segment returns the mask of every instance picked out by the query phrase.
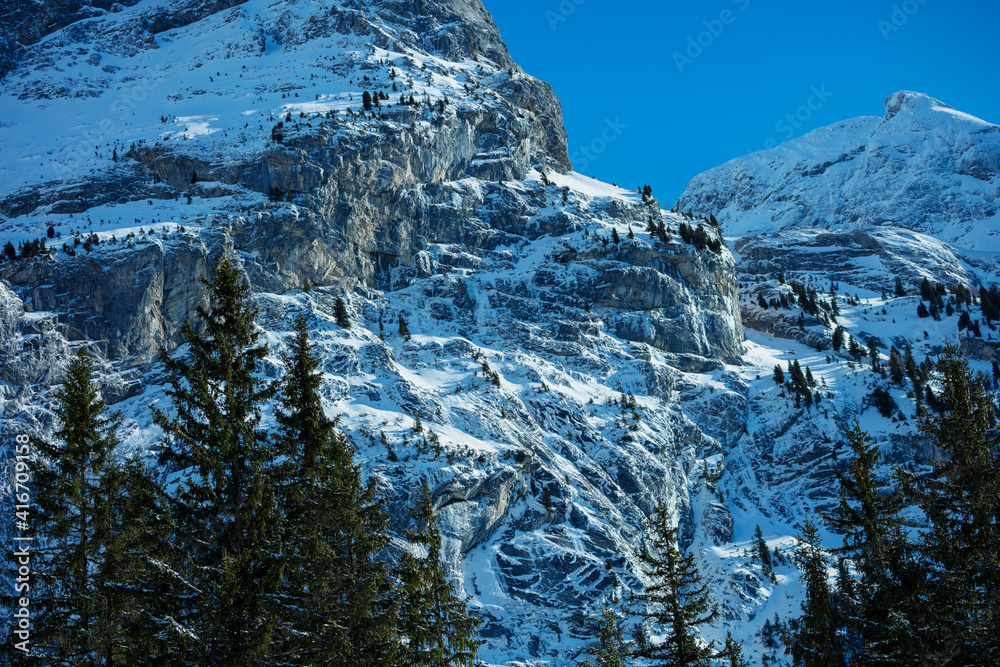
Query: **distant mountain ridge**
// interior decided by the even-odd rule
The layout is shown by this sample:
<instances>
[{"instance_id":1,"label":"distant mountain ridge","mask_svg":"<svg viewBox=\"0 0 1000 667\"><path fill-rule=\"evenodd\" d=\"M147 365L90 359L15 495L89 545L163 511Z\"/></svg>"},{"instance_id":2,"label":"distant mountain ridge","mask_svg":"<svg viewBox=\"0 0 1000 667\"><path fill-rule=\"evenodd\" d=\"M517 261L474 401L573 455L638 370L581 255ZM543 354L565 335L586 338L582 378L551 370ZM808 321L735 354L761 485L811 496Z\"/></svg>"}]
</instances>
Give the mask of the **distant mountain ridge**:
<instances>
[{"instance_id":1,"label":"distant mountain ridge","mask_svg":"<svg viewBox=\"0 0 1000 667\"><path fill-rule=\"evenodd\" d=\"M860 117L824 127L770 149L735 159L695 177L677 203L680 210L715 214L729 236L744 236L808 227L840 231L882 226L897 226L934 237L944 242L971 249L1000 246L1000 128L919 92L900 91L886 98L884 117Z\"/></svg>"}]
</instances>

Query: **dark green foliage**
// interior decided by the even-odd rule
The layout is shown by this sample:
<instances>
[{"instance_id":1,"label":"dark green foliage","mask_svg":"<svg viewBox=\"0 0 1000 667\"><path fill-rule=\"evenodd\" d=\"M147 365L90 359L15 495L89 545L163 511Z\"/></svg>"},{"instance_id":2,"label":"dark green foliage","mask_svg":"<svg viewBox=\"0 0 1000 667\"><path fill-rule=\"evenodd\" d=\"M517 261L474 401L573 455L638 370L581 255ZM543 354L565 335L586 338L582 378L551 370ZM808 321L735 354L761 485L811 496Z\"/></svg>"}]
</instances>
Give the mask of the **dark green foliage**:
<instances>
[{"instance_id":1,"label":"dark green foliage","mask_svg":"<svg viewBox=\"0 0 1000 667\"><path fill-rule=\"evenodd\" d=\"M864 348L858 343L857 339L851 336L848 345L849 355L859 362L865 354Z\"/></svg>"},{"instance_id":2,"label":"dark green foliage","mask_svg":"<svg viewBox=\"0 0 1000 667\"><path fill-rule=\"evenodd\" d=\"M798 360L795 360L789 363L789 372L792 389L805 401L807 407L812 404L812 392L811 387L814 382L810 382L811 372L810 370L809 377L804 373Z\"/></svg>"},{"instance_id":3,"label":"dark green foliage","mask_svg":"<svg viewBox=\"0 0 1000 667\"><path fill-rule=\"evenodd\" d=\"M769 571L773 568L771 554L767 544L763 537L762 531L759 525L756 525L755 532L752 541L752 545L754 549L756 557L761 561L765 571Z\"/></svg>"},{"instance_id":4,"label":"dark green foliage","mask_svg":"<svg viewBox=\"0 0 1000 667\"><path fill-rule=\"evenodd\" d=\"M337 297L336 302L335 300L334 314L336 322L340 327L347 329L351 328L350 318L344 301L342 297Z\"/></svg>"},{"instance_id":5,"label":"dark green foliage","mask_svg":"<svg viewBox=\"0 0 1000 667\"><path fill-rule=\"evenodd\" d=\"M930 313L925 305L921 301L917 308L917 313L918 317L923 318L930 317Z\"/></svg>"},{"instance_id":6,"label":"dark green foliage","mask_svg":"<svg viewBox=\"0 0 1000 667\"><path fill-rule=\"evenodd\" d=\"M926 596L920 607L928 629L920 633L921 654L926 664L943 663L969 665L997 664L1000 659L1000 611L995 603L1000 597L1000 533L998 529L1000 486L1000 464L996 431L994 398L971 374L968 363L957 347L948 345L934 366L942 387L939 414L924 414L919 429L935 441L944 454L929 477L913 479L911 487L931 526L919 545L927 575Z\"/></svg>"},{"instance_id":7,"label":"dark green foliage","mask_svg":"<svg viewBox=\"0 0 1000 667\"><path fill-rule=\"evenodd\" d=\"M620 238L616 228L612 228L612 242L616 245L620 244Z\"/></svg>"},{"instance_id":8,"label":"dark green foliage","mask_svg":"<svg viewBox=\"0 0 1000 667\"><path fill-rule=\"evenodd\" d=\"M901 279L897 276L895 280L894 292L896 297L906 297L906 291L902 283Z\"/></svg>"},{"instance_id":9,"label":"dark green foliage","mask_svg":"<svg viewBox=\"0 0 1000 667\"><path fill-rule=\"evenodd\" d=\"M750 667L750 663L742 656L742 648L738 642L732 637L731 632L727 631L727 635L725 641L724 646L718 657L722 659L724 667Z\"/></svg>"},{"instance_id":10,"label":"dark green foliage","mask_svg":"<svg viewBox=\"0 0 1000 667\"><path fill-rule=\"evenodd\" d=\"M710 235L700 223L695 229L683 222L679 226L679 234L682 240L686 243L694 246L699 250L703 250L706 248L717 254L721 253L722 245L721 237L714 234Z\"/></svg>"},{"instance_id":11,"label":"dark green foliage","mask_svg":"<svg viewBox=\"0 0 1000 667\"><path fill-rule=\"evenodd\" d=\"M581 667L626 667L630 653L630 643L625 640L625 629L619 611L605 602L602 608L599 643L588 650L595 658L581 663Z\"/></svg>"},{"instance_id":12,"label":"dark green foliage","mask_svg":"<svg viewBox=\"0 0 1000 667\"><path fill-rule=\"evenodd\" d=\"M920 290L921 299L925 301L933 301L936 294L934 289L929 280L925 277L922 281L919 288Z\"/></svg>"},{"instance_id":13,"label":"dark green foliage","mask_svg":"<svg viewBox=\"0 0 1000 667\"><path fill-rule=\"evenodd\" d=\"M789 650L797 664L807 667L828 667L846 664L833 608L832 594L827 577L827 558L821 547L818 529L810 520L803 523L798 539L799 543L794 556L796 564L800 568L806 591L805 599L802 605L803 614L798 620L797 627L790 631L787 640Z\"/></svg>"},{"instance_id":14,"label":"dark green foliage","mask_svg":"<svg viewBox=\"0 0 1000 667\"><path fill-rule=\"evenodd\" d=\"M889 359L889 376L893 384L899 386L902 384L905 373L903 357L893 345L890 350Z\"/></svg>"},{"instance_id":15,"label":"dark green foliage","mask_svg":"<svg viewBox=\"0 0 1000 667\"><path fill-rule=\"evenodd\" d=\"M273 389L255 376L267 351L253 322L257 310L248 304L248 287L228 259L220 261L212 281L202 280L211 292L211 308L198 307L199 329L186 320L181 329L187 348L175 356L160 353L171 387L166 393L173 401L176 417L153 407L153 420L164 431L166 447L160 457L163 464L195 474L181 485L173 499L179 532L187 562L173 569L191 572L190 595L177 619L200 639L178 650L190 661L244 665L265 654L276 620L270 597L276 592L281 575L276 499L270 473L276 453L259 427L263 405L273 396Z\"/></svg>"},{"instance_id":16,"label":"dark green foliage","mask_svg":"<svg viewBox=\"0 0 1000 667\"><path fill-rule=\"evenodd\" d=\"M831 528L844 534L844 545L835 552L850 558L859 577L856 583L845 573L841 574L841 614L851 665L909 665L910 646L906 638L909 631L907 617L914 607L918 573L914 566L914 555L899 513L903 506L903 499L900 493L889 488L888 482L875 478L875 467L879 461L879 450L856 423L845 435L854 456L846 474L838 473L840 488L838 505L827 519Z\"/></svg>"},{"instance_id":17,"label":"dark green foliage","mask_svg":"<svg viewBox=\"0 0 1000 667\"><path fill-rule=\"evenodd\" d=\"M374 479L364 484L359 466L354 464L354 449L326 416L321 404L319 363L314 354L304 316L295 321L294 335L285 362L288 369L282 381L277 418L280 428L278 439L280 450L287 458L275 475L284 519L283 542L288 555L284 581L278 597L283 610L275 651L299 664L390 665L395 659L396 645L393 631L396 609L391 600L388 567L375 555L387 545L387 520Z\"/></svg>"},{"instance_id":18,"label":"dark green foliage","mask_svg":"<svg viewBox=\"0 0 1000 667\"><path fill-rule=\"evenodd\" d=\"M761 293L758 293L758 304L763 310L767 310L768 308L768 304Z\"/></svg>"},{"instance_id":19,"label":"dark green foliage","mask_svg":"<svg viewBox=\"0 0 1000 667\"><path fill-rule=\"evenodd\" d=\"M987 325L1000 319L1000 287L994 285L988 288L984 287L980 288L980 304L982 313Z\"/></svg>"},{"instance_id":20,"label":"dark green foliage","mask_svg":"<svg viewBox=\"0 0 1000 667\"><path fill-rule=\"evenodd\" d=\"M878 340L874 338L870 338L868 342L868 353L872 370L877 371L880 366L880 356L878 350Z\"/></svg>"},{"instance_id":21,"label":"dark green foliage","mask_svg":"<svg viewBox=\"0 0 1000 667\"><path fill-rule=\"evenodd\" d=\"M411 340L411 335L406 323L404 317L400 312L398 320L398 330L400 337L407 341Z\"/></svg>"},{"instance_id":22,"label":"dark green foliage","mask_svg":"<svg viewBox=\"0 0 1000 667\"><path fill-rule=\"evenodd\" d=\"M12 261L17 258L17 253L15 248L12 243L8 241L4 247L4 255L8 261Z\"/></svg>"},{"instance_id":23,"label":"dark green foliage","mask_svg":"<svg viewBox=\"0 0 1000 667\"><path fill-rule=\"evenodd\" d=\"M700 645L697 639L697 627L712 623L718 614L717 608L711 601L707 586L702 583L693 555L682 555L677 544L677 529L672 526L669 511L661 501L649 523L648 544L644 544L639 556L642 568L651 583L642 594L637 594L634 599L642 605L637 612L655 627L658 634L663 633L667 635L663 642L639 647L636 655L652 660L654 664L675 667L695 666L708 667L714 654L713 648Z\"/></svg>"},{"instance_id":24,"label":"dark green foliage","mask_svg":"<svg viewBox=\"0 0 1000 667\"><path fill-rule=\"evenodd\" d=\"M832 338L832 346L834 351L838 351L843 347L844 343L845 330L844 327L838 325L834 331Z\"/></svg>"},{"instance_id":25,"label":"dark green foliage","mask_svg":"<svg viewBox=\"0 0 1000 667\"><path fill-rule=\"evenodd\" d=\"M371 93L364 90L362 98L363 103L363 107L365 111L371 111L373 104L373 99Z\"/></svg>"},{"instance_id":26,"label":"dark green foliage","mask_svg":"<svg viewBox=\"0 0 1000 667\"><path fill-rule=\"evenodd\" d=\"M416 532L408 532L407 537L413 544L426 549L426 557L420 557L408 552L404 554L401 569L402 588L399 592L401 598L399 632L405 640L401 648L402 654L400 664L410 667L446 667L455 666L470 667L475 664L479 642L475 635L480 620L469 615L466 608L467 600L457 596L445 576L441 561L441 539L437 529L430 491L425 480L422 485L412 514L418 528Z\"/></svg>"},{"instance_id":27,"label":"dark green foliage","mask_svg":"<svg viewBox=\"0 0 1000 667\"><path fill-rule=\"evenodd\" d=\"M92 364L82 349L64 373L62 388L57 393L55 414L61 426L55 435L60 444L36 442L38 451L45 456L45 463L35 470L39 531L44 538L43 547L35 549L33 594L41 603L32 645L52 658L54 664L88 664L88 654L99 655L104 663L115 654L124 618L122 604L109 605L105 599L109 587L117 583L116 563L120 554L118 549L104 549L112 541L120 495L116 481L119 473L111 455L118 442L116 431L122 420L121 415L103 416L106 405L90 381Z\"/></svg>"},{"instance_id":28,"label":"dark green foliage","mask_svg":"<svg viewBox=\"0 0 1000 667\"><path fill-rule=\"evenodd\" d=\"M775 384L779 386L783 384L785 380L784 372L779 365L775 365L773 377Z\"/></svg>"},{"instance_id":29,"label":"dark green foliage","mask_svg":"<svg viewBox=\"0 0 1000 667\"><path fill-rule=\"evenodd\" d=\"M876 408L883 417L890 418L899 409L891 395L887 390L881 387L875 387L868 395L867 400L869 404Z\"/></svg>"}]
</instances>

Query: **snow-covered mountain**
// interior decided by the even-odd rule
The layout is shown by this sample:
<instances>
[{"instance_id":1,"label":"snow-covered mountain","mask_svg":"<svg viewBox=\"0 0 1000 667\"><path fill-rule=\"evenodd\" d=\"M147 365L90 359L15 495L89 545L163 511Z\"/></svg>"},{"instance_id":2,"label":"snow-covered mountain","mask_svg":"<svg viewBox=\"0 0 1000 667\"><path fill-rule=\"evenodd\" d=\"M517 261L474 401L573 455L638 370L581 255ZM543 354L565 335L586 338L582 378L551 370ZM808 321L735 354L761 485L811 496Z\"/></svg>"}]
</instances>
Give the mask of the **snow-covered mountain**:
<instances>
[{"instance_id":1,"label":"snow-covered mountain","mask_svg":"<svg viewBox=\"0 0 1000 667\"><path fill-rule=\"evenodd\" d=\"M713 212L725 225L727 235L741 236L807 227L838 231L900 226L970 250L996 244L1000 223L1000 126L975 118L924 94L900 91L885 99L885 117L861 117L821 128L772 149L741 157L695 177L677 203L681 210Z\"/></svg>"},{"instance_id":2,"label":"snow-covered mountain","mask_svg":"<svg viewBox=\"0 0 1000 667\"><path fill-rule=\"evenodd\" d=\"M957 314L935 321L916 318L916 296L882 295L898 270L912 292L921 277L974 288L994 275L989 247L996 179L996 129L915 93L892 96L886 118L849 121L695 178L677 209L718 216L734 250L701 248L678 239L680 225L698 223L641 196L573 172L558 102L550 87L517 68L480 0L345 0L135 0L119 3L40 0L5 16L0 68L0 246L42 239L54 252L0 262L0 406L5 447L18 432L51 433L53 393L72 351L83 346L97 357L103 395L126 419L122 452L149 455L159 436L147 406L166 407L157 348L175 349L180 322L206 299L199 281L223 254L235 257L251 283L270 351L266 375L277 378L295 315L306 313L323 362L325 406L358 448L365 473L382 478L394 533L402 536L420 479L430 480L450 568L484 621L482 658L495 665L571 664L594 636L594 613L615 583L640 588L636 552L654 503L667 500L724 613L708 639L734 632L750 657L776 653L757 631L776 614L795 613L801 593L795 569L784 562L771 578L745 554L758 523L771 546L789 550L798 522L830 504L844 453L839 432L858 417L882 445L888 461L918 461L927 453L913 433L913 402L903 387L888 388L899 410L884 418L866 400L884 379L830 349L832 320L758 306L758 297L788 296L794 279L839 302L838 322L858 341L911 347L920 361L954 333ZM808 408L770 378L773 368L795 360L811 371L821 401ZM353 327L335 325L336 298L346 300ZM662 222L668 242L645 230ZM413 339L396 333L402 315Z\"/></svg>"},{"instance_id":3,"label":"snow-covered mountain","mask_svg":"<svg viewBox=\"0 0 1000 667\"><path fill-rule=\"evenodd\" d=\"M714 388L741 384L726 365L740 362L743 348L733 257L675 240L681 219L640 196L571 172L559 104L548 86L523 73L511 60L488 13L478 1L324 3L311 0L221 2L139 0L130 6L76 6L90 18L63 17L63 4L42 2L21 23L54 28L10 52L0 103L0 243L18 247L18 258L0 263L0 329L3 435L52 432L52 395L71 352L82 345L98 358L103 396L128 418L121 452L148 455L158 439L148 405L166 406L158 347L175 348L181 321L206 299L199 281L224 253L236 257L251 282L270 349L267 374L276 378L294 316L306 312L324 365L326 406L358 448L366 474L382 478L395 534L402 536L420 479L430 480L450 567L483 620L484 658L494 665L565 662L593 637L592 612L617 580L638 588L636 551L654 504L664 499L674 510L685 541L728 542L733 526L727 509L703 483L723 470L719 440L693 421L677 398L683 392L710 404ZM354 326L342 330L332 314L338 296L346 300ZM28 255L20 246L39 238L54 252ZM645 229L662 222L671 240L656 240ZM396 334L400 315L408 322L411 341Z\"/></svg>"},{"instance_id":4,"label":"snow-covered mountain","mask_svg":"<svg viewBox=\"0 0 1000 667\"><path fill-rule=\"evenodd\" d=\"M977 299L982 288L1000 283L1000 240L997 236L1000 174L1000 127L956 110L922 93L899 92L886 99L886 116L853 119L822 128L768 150L741 157L694 177L674 209L717 218L734 252L741 289L741 316L748 337L742 377L748 381L744 430L730 447L724 447L728 473L720 480L736 520L759 521L780 535L784 527L816 516L834 502L836 472L847 466L841 433L857 419L881 447L883 478L891 479L891 465L920 466L936 454L915 428L916 398L908 381L896 385L868 367L868 362L832 348L837 326L864 348L874 344L882 364L893 351L911 350L917 364L932 360L947 342L961 344L970 356L973 369L996 384L995 362L1000 361L997 332L983 320ZM792 393L774 384L770 372L796 358L815 377L821 401L803 409ZM751 626L785 608L797 612L795 583L781 582L764 601L744 607ZM944 288L941 312L919 314L919 304L931 304L919 288L925 279ZM819 304L812 314L792 294L796 289ZM892 402L876 408L875 390L887 391ZM963 310L976 325L974 331L959 325ZM827 547L840 546L840 536L826 535ZM775 650L760 642L756 655L768 655ZM896 294L898 277L904 295Z\"/></svg>"}]
</instances>

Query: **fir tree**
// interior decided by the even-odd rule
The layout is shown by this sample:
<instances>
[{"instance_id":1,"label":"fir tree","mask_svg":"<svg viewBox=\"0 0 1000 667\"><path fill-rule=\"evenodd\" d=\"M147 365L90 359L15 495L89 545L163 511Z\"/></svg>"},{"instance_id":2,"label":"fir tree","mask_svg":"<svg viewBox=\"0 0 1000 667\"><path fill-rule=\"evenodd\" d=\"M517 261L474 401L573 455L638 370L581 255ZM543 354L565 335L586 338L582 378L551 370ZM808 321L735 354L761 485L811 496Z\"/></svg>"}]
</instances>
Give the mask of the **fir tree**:
<instances>
[{"instance_id":1,"label":"fir tree","mask_svg":"<svg viewBox=\"0 0 1000 667\"><path fill-rule=\"evenodd\" d=\"M241 280L239 270L224 258L216 268L214 280L201 279L210 292L212 307L198 306L199 329L186 319L181 330L186 345L179 355L160 354L172 388L165 393L172 399L176 417L153 407L153 420L165 432L166 444L160 463L189 472L173 499L187 560L173 569L191 571L190 593L179 619L198 639L180 649L189 662L248 665L266 653L276 620L270 601L280 582L282 560L277 541L278 518L271 474L275 454L259 425L263 406L274 394L273 388L255 376L267 351L253 322L257 310L248 303L249 288Z\"/></svg>"},{"instance_id":2,"label":"fir tree","mask_svg":"<svg viewBox=\"0 0 1000 667\"><path fill-rule=\"evenodd\" d=\"M426 550L426 556L421 557L409 552L404 554L401 566L401 591L400 632L404 639L401 664L411 667L470 667L475 664L479 642L476 633L480 621L468 614L466 606L468 600L457 596L445 576L441 561L441 538L438 532L429 488L424 480L412 513L418 527L417 531L407 532L407 538L414 544Z\"/></svg>"},{"instance_id":3,"label":"fir tree","mask_svg":"<svg viewBox=\"0 0 1000 667\"><path fill-rule=\"evenodd\" d=\"M895 283L894 292L897 297L905 297L906 293L905 289L900 278L897 276L895 279Z\"/></svg>"},{"instance_id":4,"label":"fir tree","mask_svg":"<svg viewBox=\"0 0 1000 667\"><path fill-rule=\"evenodd\" d=\"M889 376L892 382L897 386L901 385L905 376L903 357L894 345L890 348L889 361Z\"/></svg>"},{"instance_id":5,"label":"fir tree","mask_svg":"<svg viewBox=\"0 0 1000 667\"><path fill-rule=\"evenodd\" d=\"M910 648L906 640L909 629L908 616L913 607L915 589L918 584L912 550L899 514L903 506L901 494L890 489L887 483L876 479L874 472L879 459L879 450L856 423L845 435L854 455L846 474L837 473L840 484L839 503L827 520L831 528L844 534L844 545L835 552L851 559L860 580L848 590L842 585L842 597L847 598L842 615L851 665L909 665ZM842 579L849 579L849 575L841 574Z\"/></svg>"},{"instance_id":6,"label":"fir tree","mask_svg":"<svg viewBox=\"0 0 1000 667\"><path fill-rule=\"evenodd\" d=\"M724 667L750 667L750 663L743 657L741 645L732 637L731 632L727 631L724 647L718 657L724 660Z\"/></svg>"},{"instance_id":7,"label":"fir tree","mask_svg":"<svg viewBox=\"0 0 1000 667\"><path fill-rule=\"evenodd\" d=\"M697 631L699 626L712 623L717 615L717 608L711 601L706 585L702 583L693 555L682 555L677 544L677 529L671 526L669 511L664 503L659 502L649 524L648 545L644 545L639 555L644 574L651 580L644 593L634 596L643 606L639 613L668 635L662 643L649 643L637 652L638 656L653 660L655 664L675 667L698 666L708 667L714 652L710 646L703 646L698 642Z\"/></svg>"},{"instance_id":8,"label":"fir tree","mask_svg":"<svg viewBox=\"0 0 1000 667\"><path fill-rule=\"evenodd\" d=\"M802 605L803 615L798 619L797 628L788 636L789 650L797 664L807 667L828 667L845 665L837 624L833 614L832 596L827 575L827 559L821 547L818 530L815 524L806 519L798 536L799 544L795 552L795 561L801 570L806 592Z\"/></svg>"},{"instance_id":9,"label":"fir tree","mask_svg":"<svg viewBox=\"0 0 1000 667\"><path fill-rule=\"evenodd\" d=\"M612 228L612 242L616 245L620 244L620 238L616 228Z\"/></svg>"},{"instance_id":10,"label":"fir tree","mask_svg":"<svg viewBox=\"0 0 1000 667\"><path fill-rule=\"evenodd\" d=\"M590 652L594 656L594 660L588 660L582 663L582 667L626 667L629 656L629 643L625 639L625 630L619 613L617 609L605 602L601 610L600 629L600 637L597 645L590 648Z\"/></svg>"},{"instance_id":11,"label":"fir tree","mask_svg":"<svg viewBox=\"0 0 1000 667\"><path fill-rule=\"evenodd\" d=\"M1000 658L1000 612L996 603L1000 598L1000 534L998 530L1000 487L1000 465L995 427L994 398L972 375L967 361L957 347L948 345L934 365L942 388L939 414L924 413L919 429L933 439L944 454L943 460L936 461L931 476L912 480L915 496L931 525L919 545L928 575L926 596L919 607L925 626L919 634L925 645L919 655L928 664L995 665Z\"/></svg>"},{"instance_id":12,"label":"fir tree","mask_svg":"<svg viewBox=\"0 0 1000 667\"><path fill-rule=\"evenodd\" d=\"M304 316L297 317L289 352L285 357L287 371L282 380L276 419L279 425L279 446L287 461L277 471L288 565L284 583L279 598L283 607L278 653L303 664L388 665L395 660L396 643L394 638L395 608L391 600L387 565L375 555L388 544L386 517L374 479L364 483L360 467L354 463L355 450L324 413L320 397L321 375Z\"/></svg>"},{"instance_id":13,"label":"fir tree","mask_svg":"<svg viewBox=\"0 0 1000 667\"><path fill-rule=\"evenodd\" d=\"M835 329L833 334L832 341L832 346L835 352L842 348L844 344L844 339L845 331L844 327L838 325Z\"/></svg>"},{"instance_id":14,"label":"fir tree","mask_svg":"<svg viewBox=\"0 0 1000 667\"><path fill-rule=\"evenodd\" d=\"M400 337L407 341L411 340L411 335L403 315L401 312L398 319L398 332Z\"/></svg>"},{"instance_id":15,"label":"fir tree","mask_svg":"<svg viewBox=\"0 0 1000 667\"><path fill-rule=\"evenodd\" d=\"M752 544L756 553L757 557L761 562L766 572L772 570L772 563L771 554L768 545L764 539L763 534L759 525L757 525L752 540Z\"/></svg>"},{"instance_id":16,"label":"fir tree","mask_svg":"<svg viewBox=\"0 0 1000 667\"><path fill-rule=\"evenodd\" d=\"M343 298L337 297L334 310L335 319L339 327L347 329L351 328L350 318Z\"/></svg>"},{"instance_id":17,"label":"fir tree","mask_svg":"<svg viewBox=\"0 0 1000 667\"><path fill-rule=\"evenodd\" d=\"M785 379L783 370L781 369L780 365L776 365L774 369L773 378L776 385L780 386L784 383Z\"/></svg>"},{"instance_id":18,"label":"fir tree","mask_svg":"<svg viewBox=\"0 0 1000 667\"><path fill-rule=\"evenodd\" d=\"M62 388L57 392L55 414L61 426L55 435L60 444L37 442L37 448L47 461L35 471L36 491L43 546L35 552L35 573L38 583L32 582L40 607L33 644L54 664L75 665L92 664L96 655L99 664L115 664L113 658L123 619L121 606L108 607L105 600L106 587L116 583L115 563L118 553L106 548L112 542L118 492L108 495L114 474L113 451L118 442L117 431L123 418L118 414L104 416L106 405L90 381L93 365L82 349L64 373Z\"/></svg>"},{"instance_id":19,"label":"fir tree","mask_svg":"<svg viewBox=\"0 0 1000 667\"><path fill-rule=\"evenodd\" d=\"M373 101L371 93L364 90L362 98L364 111L372 111Z\"/></svg>"}]
</instances>

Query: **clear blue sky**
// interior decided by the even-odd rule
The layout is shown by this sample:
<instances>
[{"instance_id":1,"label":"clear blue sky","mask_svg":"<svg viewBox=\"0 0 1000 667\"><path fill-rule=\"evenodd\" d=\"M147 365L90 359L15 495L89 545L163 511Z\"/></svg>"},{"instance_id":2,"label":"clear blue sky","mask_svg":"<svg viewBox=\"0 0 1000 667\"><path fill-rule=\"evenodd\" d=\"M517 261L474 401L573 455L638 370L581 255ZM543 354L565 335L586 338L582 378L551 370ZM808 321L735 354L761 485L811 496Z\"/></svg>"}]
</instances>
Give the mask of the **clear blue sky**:
<instances>
[{"instance_id":1,"label":"clear blue sky","mask_svg":"<svg viewBox=\"0 0 1000 667\"><path fill-rule=\"evenodd\" d=\"M662 202L671 206L693 176L730 159L837 121L863 115L884 115L883 100L898 89L923 92L988 121L1000 123L1000 4L993 0L843 0L817 3L787 0L719 0L691 2L580 0L485 0L513 57L527 72L552 84L562 104L574 163L579 171L628 188L649 183Z\"/></svg>"}]
</instances>

